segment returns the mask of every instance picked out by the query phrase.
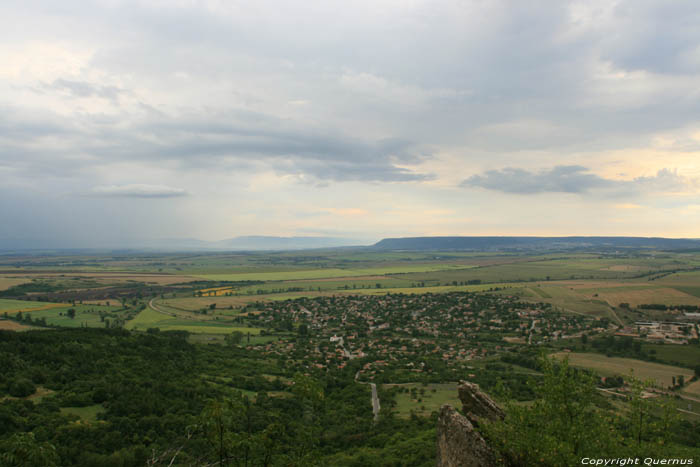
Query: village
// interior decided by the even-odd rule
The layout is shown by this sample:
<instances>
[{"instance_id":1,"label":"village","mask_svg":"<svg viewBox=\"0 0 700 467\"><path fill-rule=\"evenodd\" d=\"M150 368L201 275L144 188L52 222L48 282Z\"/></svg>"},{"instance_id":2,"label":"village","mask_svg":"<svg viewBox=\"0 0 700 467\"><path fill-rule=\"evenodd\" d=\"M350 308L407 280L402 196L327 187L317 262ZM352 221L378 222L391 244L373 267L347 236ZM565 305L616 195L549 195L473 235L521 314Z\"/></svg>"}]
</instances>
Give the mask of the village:
<instances>
[{"instance_id":1,"label":"village","mask_svg":"<svg viewBox=\"0 0 700 467\"><path fill-rule=\"evenodd\" d=\"M343 368L353 359L362 359L359 377L366 380L386 382L410 381L427 377L432 380L457 380L470 373L471 362L500 354L507 349L529 344L533 345L580 337L583 333L596 334L608 329L609 324L604 320L577 315L566 315L554 310L548 303L524 303L516 297L469 293L415 295L391 294L380 296L330 296L266 303L253 313L248 313L248 319L256 326L272 329L297 328L298 339L273 341L250 347L276 358L285 359L288 365L299 365L301 369L326 370L332 368Z\"/></svg>"}]
</instances>

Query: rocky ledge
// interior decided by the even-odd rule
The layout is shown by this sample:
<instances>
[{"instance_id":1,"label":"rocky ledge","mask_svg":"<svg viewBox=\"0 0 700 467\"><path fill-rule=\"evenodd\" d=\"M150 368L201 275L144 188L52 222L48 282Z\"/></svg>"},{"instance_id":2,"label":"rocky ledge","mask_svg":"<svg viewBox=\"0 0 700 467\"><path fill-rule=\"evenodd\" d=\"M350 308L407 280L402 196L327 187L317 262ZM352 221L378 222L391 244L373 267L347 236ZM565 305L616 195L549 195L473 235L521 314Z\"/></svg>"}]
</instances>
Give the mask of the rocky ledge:
<instances>
[{"instance_id":1,"label":"rocky ledge","mask_svg":"<svg viewBox=\"0 0 700 467\"><path fill-rule=\"evenodd\" d=\"M465 382L461 382L458 388L459 397L463 405L461 410L465 415L460 414L455 408L448 404L443 405L439 415L437 429L437 467L494 467L502 464L495 453L475 428L482 419L497 420L504 418L503 411L489 396L482 392L476 384Z\"/></svg>"}]
</instances>

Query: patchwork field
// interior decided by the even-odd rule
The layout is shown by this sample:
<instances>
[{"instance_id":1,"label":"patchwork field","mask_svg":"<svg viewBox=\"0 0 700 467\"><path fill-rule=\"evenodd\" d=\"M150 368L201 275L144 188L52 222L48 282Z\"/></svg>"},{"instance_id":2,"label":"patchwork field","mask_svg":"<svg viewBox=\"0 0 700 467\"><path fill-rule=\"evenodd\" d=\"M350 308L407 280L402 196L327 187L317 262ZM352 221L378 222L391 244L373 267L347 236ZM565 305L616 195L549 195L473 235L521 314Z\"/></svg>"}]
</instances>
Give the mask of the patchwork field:
<instances>
[{"instance_id":1,"label":"patchwork field","mask_svg":"<svg viewBox=\"0 0 700 467\"><path fill-rule=\"evenodd\" d=\"M700 265L695 255L662 252L604 255L578 252L538 254L470 252L400 252L359 250L355 251L327 249L302 252L254 253L144 254L113 256L61 256L13 258L5 260L0 279L0 289L32 280L39 286L46 284L55 287L26 294L30 298L42 297L45 302L0 300L0 312L39 311L39 306L54 307L59 312L50 316L57 325L102 325L99 315L86 314L82 308L74 320L64 319L66 291L76 291L75 296L89 306L117 305L127 298L134 307L143 305L155 297L165 297L160 302L164 310L177 316L160 315L156 321L160 325L193 328L195 321L221 332L216 320L228 320L248 303L345 294L412 294L480 291L519 296L525 301L546 302L563 312L607 318L618 324L627 324L645 316L650 319L667 319L663 312L647 311L643 314L618 308L620 303L638 304L700 305L700 271L689 270ZM137 320L132 326L139 330L145 323ZM166 318L177 318L185 323L177 324ZM206 308L208 313L194 313ZM57 288L62 292L50 294Z\"/></svg>"},{"instance_id":2,"label":"patchwork field","mask_svg":"<svg viewBox=\"0 0 700 467\"><path fill-rule=\"evenodd\" d=\"M270 272L251 272L224 274L208 274L198 275L197 277L205 280L224 281L272 281L340 278L394 274L418 273L427 272L449 270L460 270L472 267L468 265L435 263L435 264L397 266L357 269L343 269L335 268Z\"/></svg>"},{"instance_id":3,"label":"patchwork field","mask_svg":"<svg viewBox=\"0 0 700 467\"><path fill-rule=\"evenodd\" d=\"M635 377L644 380L651 379L659 386L664 387L671 386L673 377L677 377L682 374L687 381L691 379L693 373L690 369L627 358L613 357L607 357L603 355L590 353L569 353L561 352L553 355L554 357L562 359L568 357L571 366L586 368L594 370L603 376L612 376L616 375L627 376L631 374Z\"/></svg>"}]
</instances>

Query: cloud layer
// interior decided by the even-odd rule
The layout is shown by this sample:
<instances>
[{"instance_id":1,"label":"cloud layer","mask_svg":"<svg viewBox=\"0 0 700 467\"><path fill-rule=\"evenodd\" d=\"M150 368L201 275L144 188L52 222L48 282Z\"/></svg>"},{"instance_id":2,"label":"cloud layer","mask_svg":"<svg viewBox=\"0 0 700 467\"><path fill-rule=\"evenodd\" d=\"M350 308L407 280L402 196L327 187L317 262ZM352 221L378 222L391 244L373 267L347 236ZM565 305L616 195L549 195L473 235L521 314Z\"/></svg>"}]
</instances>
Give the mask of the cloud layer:
<instances>
[{"instance_id":1,"label":"cloud layer","mask_svg":"<svg viewBox=\"0 0 700 467\"><path fill-rule=\"evenodd\" d=\"M30 0L0 4L5 26L0 33L0 194L25 203L15 212L30 211L50 199L58 205L80 204L84 216L119 228L115 235L163 236L195 236L214 239L244 234L293 235L334 230L369 237L433 234L577 234L587 232L606 211L612 219L590 233L700 236L700 221L689 221L697 210L700 149L700 10L695 0L576 0L535 2L451 0L289 2L262 0L253 3L66 0L60 3ZM75 222L47 221L5 227L7 237L59 229L69 239ZM521 218L511 198L529 194L532 209L556 213L562 224ZM637 206L622 217L615 206Z\"/></svg>"}]
</instances>

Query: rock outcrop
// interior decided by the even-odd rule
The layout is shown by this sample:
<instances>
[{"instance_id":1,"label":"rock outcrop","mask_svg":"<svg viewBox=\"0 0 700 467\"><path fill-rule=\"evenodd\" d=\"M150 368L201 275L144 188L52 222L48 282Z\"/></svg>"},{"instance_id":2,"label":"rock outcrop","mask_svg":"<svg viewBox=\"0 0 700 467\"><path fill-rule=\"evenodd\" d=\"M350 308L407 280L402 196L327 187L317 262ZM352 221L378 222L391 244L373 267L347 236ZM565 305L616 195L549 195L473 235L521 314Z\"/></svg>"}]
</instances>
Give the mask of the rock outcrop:
<instances>
[{"instance_id":1,"label":"rock outcrop","mask_svg":"<svg viewBox=\"0 0 700 467\"><path fill-rule=\"evenodd\" d=\"M463 405L462 412L469 418L472 423L478 424L479 418L485 418L491 420L499 420L504 418L504 412L489 396L482 392L477 384L468 382L461 382L458 388L459 398Z\"/></svg>"},{"instance_id":2,"label":"rock outcrop","mask_svg":"<svg viewBox=\"0 0 700 467\"><path fill-rule=\"evenodd\" d=\"M458 389L459 397L463 405L462 409L464 416L448 404L443 405L439 414L437 430L437 467L494 467L500 465L499 458L475 428L482 419L495 420L502 419L504 415L502 411L495 402L479 389L478 385L462 381Z\"/></svg>"}]
</instances>

